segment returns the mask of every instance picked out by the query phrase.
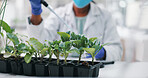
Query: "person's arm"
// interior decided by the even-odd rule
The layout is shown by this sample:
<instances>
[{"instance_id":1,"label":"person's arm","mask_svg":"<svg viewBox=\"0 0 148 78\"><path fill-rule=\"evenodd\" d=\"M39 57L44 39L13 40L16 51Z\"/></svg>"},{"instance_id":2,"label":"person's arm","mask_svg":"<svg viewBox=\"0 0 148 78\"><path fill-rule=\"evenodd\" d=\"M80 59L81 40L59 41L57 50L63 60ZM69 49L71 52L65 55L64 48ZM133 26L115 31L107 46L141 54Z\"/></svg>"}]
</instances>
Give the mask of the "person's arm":
<instances>
[{"instance_id":1,"label":"person's arm","mask_svg":"<svg viewBox=\"0 0 148 78\"><path fill-rule=\"evenodd\" d=\"M41 42L44 42L46 40L55 40L53 39L57 38L57 31L59 28L60 24L58 20L57 21L57 17L54 16L56 15L50 14L50 15L47 19L46 21L42 19L41 15L42 11L40 0L29 0L31 4L31 7L32 13L31 17L28 18L28 22L29 22L27 26L27 31L28 35L30 38L33 37L37 39Z\"/></svg>"},{"instance_id":2,"label":"person's arm","mask_svg":"<svg viewBox=\"0 0 148 78\"><path fill-rule=\"evenodd\" d=\"M28 0L30 1L32 14L31 19L31 23L34 25L38 25L42 22L41 13L42 13L41 0Z\"/></svg>"},{"instance_id":3,"label":"person's arm","mask_svg":"<svg viewBox=\"0 0 148 78\"><path fill-rule=\"evenodd\" d=\"M42 20L42 19L41 15L35 15L33 13L30 20L33 25L37 25L41 24Z\"/></svg>"}]
</instances>

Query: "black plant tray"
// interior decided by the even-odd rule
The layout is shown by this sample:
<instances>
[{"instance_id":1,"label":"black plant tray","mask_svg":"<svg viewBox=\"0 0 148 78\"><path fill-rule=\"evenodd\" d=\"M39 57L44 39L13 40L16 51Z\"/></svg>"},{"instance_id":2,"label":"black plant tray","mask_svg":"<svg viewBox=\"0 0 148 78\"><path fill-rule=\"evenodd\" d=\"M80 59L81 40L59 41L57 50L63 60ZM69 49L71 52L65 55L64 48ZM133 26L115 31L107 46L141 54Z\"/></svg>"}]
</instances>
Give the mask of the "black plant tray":
<instances>
[{"instance_id":1,"label":"black plant tray","mask_svg":"<svg viewBox=\"0 0 148 78\"><path fill-rule=\"evenodd\" d=\"M67 65L63 64L63 60L60 60L60 64L58 66L56 63L56 59L53 59L49 64L48 59L43 61L45 62L41 63L32 61L28 64L27 64L23 61L19 61L8 59L10 60L6 59L8 60L0 60L0 72L3 73L11 73L21 75L34 76L38 76L55 77L97 77L99 76L99 72L100 66L103 64L99 62L94 62L94 64L93 66L91 62L86 62L82 61L78 64L77 65L77 61L71 60L67 60L68 64Z\"/></svg>"}]
</instances>

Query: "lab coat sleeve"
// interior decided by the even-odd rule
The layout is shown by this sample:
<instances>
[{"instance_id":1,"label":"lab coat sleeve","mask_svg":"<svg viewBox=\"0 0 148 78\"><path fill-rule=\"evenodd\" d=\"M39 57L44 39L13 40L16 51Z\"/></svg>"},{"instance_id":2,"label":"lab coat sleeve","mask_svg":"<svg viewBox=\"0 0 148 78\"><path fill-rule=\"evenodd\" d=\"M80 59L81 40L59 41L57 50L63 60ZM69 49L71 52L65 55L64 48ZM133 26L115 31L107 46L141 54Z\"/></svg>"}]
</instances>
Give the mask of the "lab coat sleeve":
<instances>
[{"instance_id":1,"label":"lab coat sleeve","mask_svg":"<svg viewBox=\"0 0 148 78\"><path fill-rule=\"evenodd\" d=\"M50 15L45 21L43 20L40 25L36 25L28 24L27 28L28 32L28 35L30 38L33 37L37 39L43 43L46 39L47 40L52 41L56 39L60 39L59 38L57 34L57 30L58 31L60 27L59 28L60 24L59 21L56 16L51 13Z\"/></svg>"},{"instance_id":2,"label":"lab coat sleeve","mask_svg":"<svg viewBox=\"0 0 148 78\"><path fill-rule=\"evenodd\" d=\"M118 35L116 27L113 22L111 14L108 13L106 19L105 28L104 32L105 30L104 34L104 38L103 42L106 43L111 43L109 45L105 46L104 47L106 51L106 60L109 61L120 61L122 56L122 48L119 35Z\"/></svg>"}]
</instances>

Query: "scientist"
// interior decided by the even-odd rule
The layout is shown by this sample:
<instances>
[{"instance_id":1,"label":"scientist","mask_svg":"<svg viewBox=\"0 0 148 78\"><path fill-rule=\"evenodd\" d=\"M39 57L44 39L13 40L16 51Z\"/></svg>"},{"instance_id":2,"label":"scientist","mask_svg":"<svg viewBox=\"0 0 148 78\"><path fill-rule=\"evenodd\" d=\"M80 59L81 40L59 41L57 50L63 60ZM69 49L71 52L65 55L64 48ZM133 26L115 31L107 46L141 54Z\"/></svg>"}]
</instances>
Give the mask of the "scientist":
<instances>
[{"instance_id":1,"label":"scientist","mask_svg":"<svg viewBox=\"0 0 148 78\"><path fill-rule=\"evenodd\" d=\"M67 22L69 26L71 26L74 32L78 34L84 34L87 38L96 37L101 41L102 44L107 43L111 43L110 45L106 46L97 54L95 58L98 59L110 61L113 61L120 60L122 55L122 48L120 43L120 39L117 33L116 27L113 22L112 20L112 16L106 11L102 9L101 9L92 2L92 0L73 0L72 2L66 5L55 10L55 12ZM28 32L29 37L34 37L38 39L43 42L45 40L52 40L59 39L59 35L57 33L58 31L62 32L66 32L70 29L63 24L65 23L61 23L57 17L51 13L47 20L43 20L41 16L42 11L41 7L40 0L30 0L32 11L32 15L29 19L29 25L27 26ZM91 57L92 56L87 56L87 58ZM60 3L60 0L59 1Z\"/></svg>"}]
</instances>

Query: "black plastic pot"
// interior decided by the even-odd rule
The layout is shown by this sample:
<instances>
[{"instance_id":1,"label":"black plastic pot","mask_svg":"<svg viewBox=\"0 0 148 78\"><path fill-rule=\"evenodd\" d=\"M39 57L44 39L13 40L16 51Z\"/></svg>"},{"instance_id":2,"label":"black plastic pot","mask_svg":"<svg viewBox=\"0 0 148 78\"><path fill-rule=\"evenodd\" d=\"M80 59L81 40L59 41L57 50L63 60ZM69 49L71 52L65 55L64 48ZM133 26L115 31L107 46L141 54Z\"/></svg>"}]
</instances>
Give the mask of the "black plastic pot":
<instances>
[{"instance_id":1,"label":"black plastic pot","mask_svg":"<svg viewBox=\"0 0 148 78\"><path fill-rule=\"evenodd\" d=\"M49 63L48 68L49 72L49 76L54 77L62 77L63 75L63 70L62 66L54 64Z\"/></svg>"},{"instance_id":2,"label":"black plastic pot","mask_svg":"<svg viewBox=\"0 0 148 78\"><path fill-rule=\"evenodd\" d=\"M4 59L0 59L0 72L3 73L10 73L11 71L11 66L9 60Z\"/></svg>"},{"instance_id":3,"label":"black plastic pot","mask_svg":"<svg viewBox=\"0 0 148 78\"><path fill-rule=\"evenodd\" d=\"M36 76L49 76L48 68L48 64L46 63L36 63L35 66L35 70Z\"/></svg>"},{"instance_id":4,"label":"black plastic pot","mask_svg":"<svg viewBox=\"0 0 148 78\"><path fill-rule=\"evenodd\" d=\"M11 73L21 75L23 74L23 67L21 62L19 61L11 60L10 65L11 63L11 71L12 69Z\"/></svg>"},{"instance_id":5,"label":"black plastic pot","mask_svg":"<svg viewBox=\"0 0 148 78\"><path fill-rule=\"evenodd\" d=\"M61 66L63 67L63 76L66 77L74 77L74 65L70 64L65 65Z\"/></svg>"},{"instance_id":6,"label":"black plastic pot","mask_svg":"<svg viewBox=\"0 0 148 78\"><path fill-rule=\"evenodd\" d=\"M34 76L35 74L35 66L34 62L31 62L28 64L24 62L23 63L23 69L24 75L30 76Z\"/></svg>"},{"instance_id":7,"label":"black plastic pot","mask_svg":"<svg viewBox=\"0 0 148 78\"><path fill-rule=\"evenodd\" d=\"M78 66L77 67L78 73L78 77L98 77L99 75L99 71L101 63L98 63L98 64L87 66L82 65Z\"/></svg>"},{"instance_id":8,"label":"black plastic pot","mask_svg":"<svg viewBox=\"0 0 148 78\"><path fill-rule=\"evenodd\" d=\"M94 62L94 65L90 65L93 63L91 62L86 62L88 65L81 64L84 62L82 60L78 66L77 61L73 60L73 61L70 62L75 65L74 68L74 76L72 77L98 77L99 73L100 66L103 64L99 62Z\"/></svg>"},{"instance_id":9,"label":"black plastic pot","mask_svg":"<svg viewBox=\"0 0 148 78\"><path fill-rule=\"evenodd\" d=\"M102 64L103 63L99 63L95 62L95 66L92 66L96 68L94 69L92 77L98 77L99 75L99 70Z\"/></svg>"}]
</instances>

